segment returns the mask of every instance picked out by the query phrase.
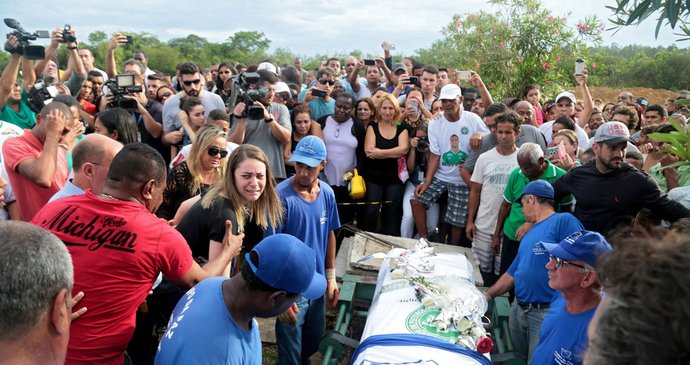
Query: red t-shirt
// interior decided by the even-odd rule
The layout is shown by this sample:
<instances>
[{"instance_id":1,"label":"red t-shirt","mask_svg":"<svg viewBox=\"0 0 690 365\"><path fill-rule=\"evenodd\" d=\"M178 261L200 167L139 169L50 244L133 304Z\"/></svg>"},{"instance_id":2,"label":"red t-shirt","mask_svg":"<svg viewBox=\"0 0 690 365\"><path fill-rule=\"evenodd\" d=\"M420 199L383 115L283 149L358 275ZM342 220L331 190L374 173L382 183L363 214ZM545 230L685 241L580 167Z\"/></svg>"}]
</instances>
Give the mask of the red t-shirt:
<instances>
[{"instance_id":1,"label":"red t-shirt","mask_svg":"<svg viewBox=\"0 0 690 365\"><path fill-rule=\"evenodd\" d=\"M36 138L31 132L31 130L25 129L23 135L6 140L2 147L3 156L10 183L21 211L22 220L26 221L30 221L39 210L48 202L50 198L64 186L69 174L65 150L57 146L57 164L50 188L43 188L33 182L29 179L20 174L17 170L18 165L23 161L29 158L39 159L43 151L43 143Z\"/></svg>"},{"instance_id":2,"label":"red t-shirt","mask_svg":"<svg viewBox=\"0 0 690 365\"><path fill-rule=\"evenodd\" d=\"M82 291L86 294L77 307L87 307L89 311L72 323L66 364L103 364L122 365L124 352L135 328L135 318L138 305L144 301L159 272L174 281L189 271L193 262L190 249L181 235L164 221L152 214L140 203L99 198L89 190L84 194L61 199L48 204L36 214L32 223L52 232L65 243L72 257L75 283L72 294Z\"/></svg>"}]
</instances>

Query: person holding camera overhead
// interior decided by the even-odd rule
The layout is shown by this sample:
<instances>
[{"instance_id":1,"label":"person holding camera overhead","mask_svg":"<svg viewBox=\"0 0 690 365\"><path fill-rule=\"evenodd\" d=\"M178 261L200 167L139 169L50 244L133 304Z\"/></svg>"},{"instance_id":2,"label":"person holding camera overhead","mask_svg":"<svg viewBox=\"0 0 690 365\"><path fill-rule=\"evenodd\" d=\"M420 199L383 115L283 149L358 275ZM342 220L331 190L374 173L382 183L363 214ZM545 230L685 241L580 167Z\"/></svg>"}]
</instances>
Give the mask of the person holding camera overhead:
<instances>
[{"instance_id":1,"label":"person holding camera overhead","mask_svg":"<svg viewBox=\"0 0 690 365\"><path fill-rule=\"evenodd\" d=\"M273 175L278 182L286 179L286 173L283 156L283 145L291 143L291 135L292 129L289 112L286 106L272 101L275 94L275 84L279 79L277 75L266 69L257 70L260 79L255 83L261 96L253 104L254 108L248 108L244 102L238 102L233 111L233 120L228 140L238 144L248 143L258 147L265 153L268 158ZM257 109L263 109L259 115L252 115Z\"/></svg>"},{"instance_id":2,"label":"person holding camera overhead","mask_svg":"<svg viewBox=\"0 0 690 365\"><path fill-rule=\"evenodd\" d=\"M180 92L169 97L165 102L163 106L163 143L172 146L176 146L182 141L185 134L182 122L179 117L181 98L189 96L196 97L200 99L205 111L203 116L208 117L208 113L212 110L219 109L225 110L225 105L220 96L205 90L201 83L202 76L198 65L190 62L178 64L177 71L179 75L178 80L181 88ZM122 41L126 42L126 36L116 34L113 38L116 44L123 44ZM177 155L178 152L176 147L171 147L171 158Z\"/></svg>"},{"instance_id":3,"label":"person holding camera overhead","mask_svg":"<svg viewBox=\"0 0 690 365\"><path fill-rule=\"evenodd\" d=\"M63 29L57 28L52 32L50 45L45 51L45 55L43 59L37 62L34 67L35 73L40 74L45 82L49 84L56 84L64 82L69 90L70 95L74 96L78 94L80 90L82 81L86 79L87 73L79 56L76 36L74 31L68 24ZM65 44L68 50L69 60L67 69L60 76L56 50L61 42Z\"/></svg>"},{"instance_id":4,"label":"person holding camera overhead","mask_svg":"<svg viewBox=\"0 0 690 365\"><path fill-rule=\"evenodd\" d=\"M4 48L10 47L13 51L11 51L11 57L0 78L0 119L18 127L20 135L22 129L32 128L36 123L36 113L28 106L28 92L36 80L36 76L33 67L33 63L29 60L24 59L21 53L19 53L20 45L19 41L15 35L9 34ZM21 62L23 77L22 86L16 83Z\"/></svg>"}]
</instances>

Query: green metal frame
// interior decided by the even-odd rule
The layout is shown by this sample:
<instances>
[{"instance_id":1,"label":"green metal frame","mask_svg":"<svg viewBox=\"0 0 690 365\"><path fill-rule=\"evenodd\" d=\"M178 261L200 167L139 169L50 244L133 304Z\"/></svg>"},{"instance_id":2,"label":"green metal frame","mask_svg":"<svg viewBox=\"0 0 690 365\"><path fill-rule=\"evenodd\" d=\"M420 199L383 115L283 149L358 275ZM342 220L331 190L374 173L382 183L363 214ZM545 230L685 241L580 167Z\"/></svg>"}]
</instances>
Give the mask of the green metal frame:
<instances>
[{"instance_id":1,"label":"green metal frame","mask_svg":"<svg viewBox=\"0 0 690 365\"><path fill-rule=\"evenodd\" d=\"M338 311L333 330L326 331L320 342L319 350L323 357L322 365L333 365L337 363L337 359L341 358L346 346L356 348L359 342L346 336L353 316L367 317L369 311L357 310L356 307L363 306L369 307L373 299L376 285L376 278L372 277L346 274L343 278L343 283L339 295L339 300L337 306Z\"/></svg>"}]
</instances>

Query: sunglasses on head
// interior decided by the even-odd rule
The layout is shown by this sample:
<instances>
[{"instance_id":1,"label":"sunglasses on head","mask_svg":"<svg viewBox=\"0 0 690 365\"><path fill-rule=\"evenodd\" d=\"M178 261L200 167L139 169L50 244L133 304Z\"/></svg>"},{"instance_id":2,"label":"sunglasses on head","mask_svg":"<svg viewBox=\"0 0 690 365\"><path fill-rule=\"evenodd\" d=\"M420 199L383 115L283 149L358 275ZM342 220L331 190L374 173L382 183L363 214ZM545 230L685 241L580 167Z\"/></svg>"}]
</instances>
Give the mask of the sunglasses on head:
<instances>
[{"instance_id":1,"label":"sunglasses on head","mask_svg":"<svg viewBox=\"0 0 690 365\"><path fill-rule=\"evenodd\" d=\"M196 79L194 80L184 80L183 83L184 85L189 86L193 84L198 84L202 81L200 79Z\"/></svg>"},{"instance_id":2,"label":"sunglasses on head","mask_svg":"<svg viewBox=\"0 0 690 365\"><path fill-rule=\"evenodd\" d=\"M585 272L592 271L591 269L583 265L572 263L566 260L550 255L550 261L553 262L556 268L559 269L564 265L567 265L579 268L581 272Z\"/></svg>"},{"instance_id":3,"label":"sunglasses on head","mask_svg":"<svg viewBox=\"0 0 690 365\"><path fill-rule=\"evenodd\" d=\"M220 157L223 158L227 157L228 153L228 151L224 149L221 149L217 147L213 146L210 146L207 151L208 155L214 157L220 154Z\"/></svg>"},{"instance_id":4,"label":"sunglasses on head","mask_svg":"<svg viewBox=\"0 0 690 365\"><path fill-rule=\"evenodd\" d=\"M318 80L319 83L323 85L327 84L332 85L334 85L335 81L333 80L319 79L321 80Z\"/></svg>"}]
</instances>

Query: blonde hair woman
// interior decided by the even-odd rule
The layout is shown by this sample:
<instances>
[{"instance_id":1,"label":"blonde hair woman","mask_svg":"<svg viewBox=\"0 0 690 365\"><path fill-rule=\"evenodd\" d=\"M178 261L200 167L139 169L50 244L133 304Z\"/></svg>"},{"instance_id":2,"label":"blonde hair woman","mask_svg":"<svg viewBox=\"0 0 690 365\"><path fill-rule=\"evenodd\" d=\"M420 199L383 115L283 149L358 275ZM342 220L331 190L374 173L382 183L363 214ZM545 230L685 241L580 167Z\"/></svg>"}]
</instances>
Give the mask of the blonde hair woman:
<instances>
[{"instance_id":1,"label":"blonde hair woman","mask_svg":"<svg viewBox=\"0 0 690 365\"><path fill-rule=\"evenodd\" d=\"M191 248L193 256L203 261L213 259L221 250L221 244L225 231L225 220L231 220L233 233L244 232L245 237L241 254L251 251L252 247L262 239L264 230L274 228L282 222L282 207L275 189L275 183L266 155L256 146L244 144L233 151L229 158L226 173L222 181L214 186L198 201L190 209L178 225L177 230L184 236Z\"/></svg>"},{"instance_id":2,"label":"blonde hair woman","mask_svg":"<svg viewBox=\"0 0 690 365\"><path fill-rule=\"evenodd\" d=\"M398 175L399 168L398 159L407 154L409 147L409 135L407 129L400 123L401 111L398 101L392 94L385 93L380 98L377 104L376 121L367 127L364 146L366 157L365 167L363 175L367 184L366 201L371 203L376 202L384 202L380 204L369 204L366 208L364 224L364 230L372 231L394 236L400 236L401 208L401 203L404 191L404 186ZM381 211L381 229L377 231L376 226L379 214L379 207ZM408 169L403 164L402 169Z\"/></svg>"},{"instance_id":3,"label":"blonde hair woman","mask_svg":"<svg viewBox=\"0 0 690 365\"><path fill-rule=\"evenodd\" d=\"M227 149L227 133L212 125L206 125L199 129L196 140L192 146L188 158L176 166L169 172L162 205L157 212L158 216L169 220L173 218L181 203L190 198L207 191L212 185L221 180L225 172L228 153Z\"/></svg>"}]
</instances>

